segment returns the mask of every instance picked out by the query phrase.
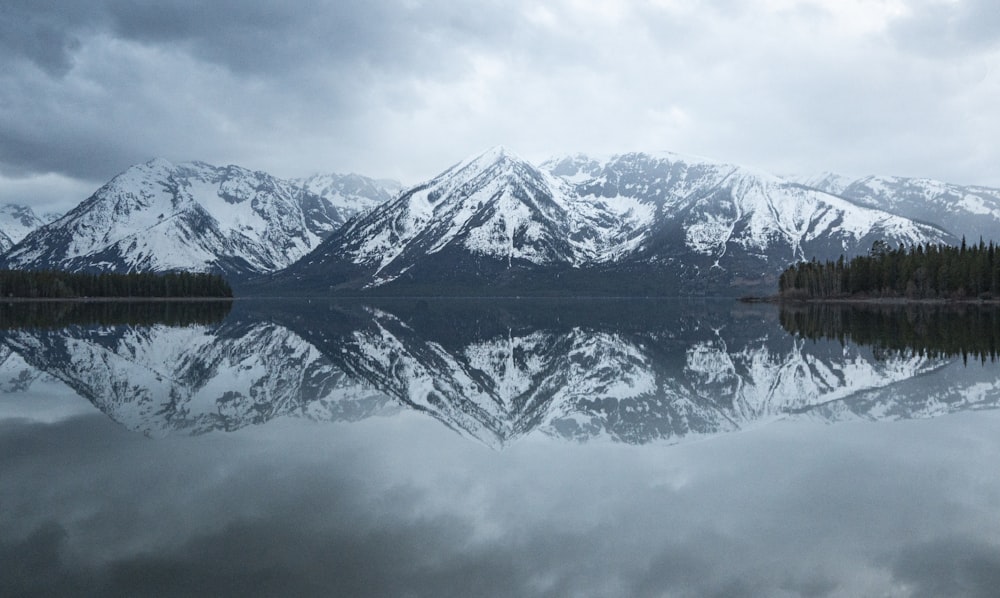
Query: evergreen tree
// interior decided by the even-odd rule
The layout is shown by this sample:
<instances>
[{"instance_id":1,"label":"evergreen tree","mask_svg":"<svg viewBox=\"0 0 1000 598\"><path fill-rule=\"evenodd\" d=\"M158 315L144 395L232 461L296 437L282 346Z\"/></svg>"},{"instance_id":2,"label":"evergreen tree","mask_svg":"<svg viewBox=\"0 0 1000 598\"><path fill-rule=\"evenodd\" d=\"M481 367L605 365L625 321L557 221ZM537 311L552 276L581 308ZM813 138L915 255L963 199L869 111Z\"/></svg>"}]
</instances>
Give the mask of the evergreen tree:
<instances>
[{"instance_id":1,"label":"evergreen tree","mask_svg":"<svg viewBox=\"0 0 1000 598\"><path fill-rule=\"evenodd\" d=\"M978 244L967 244L964 240L960 247L941 245L917 245L908 249L901 245L894 251L883 241L876 241L867 255L856 257L848 261L843 256L835 262L820 263L815 260L792 265L779 276L779 293L783 298L792 299L864 297L876 298L885 297L969 299L989 299L1000 298L1000 258L993 243L987 245L981 238Z\"/></svg>"}]
</instances>

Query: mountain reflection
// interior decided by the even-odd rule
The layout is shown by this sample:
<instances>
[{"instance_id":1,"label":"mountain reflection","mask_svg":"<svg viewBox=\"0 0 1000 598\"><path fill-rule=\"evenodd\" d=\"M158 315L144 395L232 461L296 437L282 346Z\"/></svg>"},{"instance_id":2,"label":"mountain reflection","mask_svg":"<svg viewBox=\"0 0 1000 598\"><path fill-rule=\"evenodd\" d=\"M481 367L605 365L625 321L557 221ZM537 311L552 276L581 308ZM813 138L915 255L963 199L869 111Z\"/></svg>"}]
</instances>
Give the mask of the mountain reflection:
<instances>
[{"instance_id":1,"label":"mountain reflection","mask_svg":"<svg viewBox=\"0 0 1000 598\"><path fill-rule=\"evenodd\" d=\"M238 301L224 320L189 321L186 325L97 323L56 328L12 327L0 331L0 376L27 381L26 366L58 378L118 422L149 435L233 430L289 415L324 421L354 421L407 409L424 412L462 434L497 448L533 432L580 442L601 439L627 443L672 442L724 433L778 418L809 417L827 421L923 417L960 410L996 407L1000 391L992 368L962 368L961 347L942 340L921 350L899 351L896 342L924 330L936 338L946 332L995 330L996 315L983 312L905 315L903 325L884 313L863 314L827 309L788 311L727 301L604 300L398 300L375 303ZM976 341L967 353L995 356L992 341ZM893 341L870 343L876 332L896 333Z\"/></svg>"}]
</instances>

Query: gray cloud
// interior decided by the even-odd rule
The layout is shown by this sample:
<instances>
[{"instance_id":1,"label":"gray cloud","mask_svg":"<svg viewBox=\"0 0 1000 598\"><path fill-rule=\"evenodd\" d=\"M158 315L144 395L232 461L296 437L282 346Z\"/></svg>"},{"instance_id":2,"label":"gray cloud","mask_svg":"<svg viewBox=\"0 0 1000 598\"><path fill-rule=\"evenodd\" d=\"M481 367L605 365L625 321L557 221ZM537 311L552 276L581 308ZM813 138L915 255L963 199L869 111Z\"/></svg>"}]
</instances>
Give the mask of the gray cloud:
<instances>
[{"instance_id":1,"label":"gray cloud","mask_svg":"<svg viewBox=\"0 0 1000 598\"><path fill-rule=\"evenodd\" d=\"M72 66L72 53L79 48L79 43L75 38L62 36L61 32L44 24L33 25L5 19L0 21L0 40L3 40L3 50L13 55L17 55L30 61L43 70L54 76L64 75Z\"/></svg>"},{"instance_id":2,"label":"gray cloud","mask_svg":"<svg viewBox=\"0 0 1000 598\"><path fill-rule=\"evenodd\" d=\"M961 538L950 538L946 537L905 548L892 564L893 572L897 579L913 590L911 595L917 597L954 596L979 597L985 598L995 596L1000 585L1000 546Z\"/></svg>"},{"instance_id":3,"label":"gray cloud","mask_svg":"<svg viewBox=\"0 0 1000 598\"><path fill-rule=\"evenodd\" d=\"M0 57L0 64L21 60L28 61L52 76L63 76L73 67L73 56L81 44L76 34L89 23L88 10L82 3L20 0L13 0L0 7Z\"/></svg>"},{"instance_id":4,"label":"gray cloud","mask_svg":"<svg viewBox=\"0 0 1000 598\"><path fill-rule=\"evenodd\" d=\"M973 53L980 50L1000 47L1000 14L995 3L988 0L965 0L961 2L936 2L928 0L912 1L911 13L893 23L888 31L903 50L942 60L954 59L957 55Z\"/></svg>"},{"instance_id":5,"label":"gray cloud","mask_svg":"<svg viewBox=\"0 0 1000 598\"><path fill-rule=\"evenodd\" d=\"M408 83L427 77L448 81L468 70L466 54L470 47L487 44L508 30L504 6L483 4L472 10L448 2L424 3L417 10L402 3L165 2L153 3L108 1L89 4L85 12L76 1L18 5L9 27L19 35L4 37L11 74L0 92L0 171L14 177L46 171L101 180L155 154L182 160L196 158L249 161L253 167L273 168L273 160L260 148L321 143L349 155L370 130L350 130L360 113L372 104L402 107L412 105ZM296 174L334 168L324 156L312 156ZM30 23L60 42L39 42ZM290 156L284 166L301 161L303 156ZM40 55L38 48L45 48L55 56ZM341 140L340 130L355 139ZM41 68L41 75L23 63Z\"/></svg>"},{"instance_id":6,"label":"gray cloud","mask_svg":"<svg viewBox=\"0 0 1000 598\"><path fill-rule=\"evenodd\" d=\"M78 120L67 114L48 114L51 119L62 121L65 126L48 131L45 137L38 136L38 122L15 122L0 135L0 173L16 177L43 172L53 172L90 180L96 174L98 179L105 179L121 170L137 157L144 155L143 149L125 139L111 138L103 133L98 126L88 126L87 122Z\"/></svg>"},{"instance_id":7,"label":"gray cloud","mask_svg":"<svg viewBox=\"0 0 1000 598\"><path fill-rule=\"evenodd\" d=\"M312 71L318 64L335 69L352 64L383 69L390 72L437 71L449 68L449 61L441 60L450 54L457 57L465 46L504 43L515 23L507 4L483 1L473 8L439 0L415 3L397 0L373 2L334 2L326 0L310 0L290 4L270 0L201 2L190 0L151 2L132 0L101 0L83 5L67 0L56 0L40 3L20 2L9 8L10 15L4 40L13 55L28 59L53 74L65 74L80 46L80 37L103 34L149 46L175 48L244 75L277 76Z\"/></svg>"},{"instance_id":8,"label":"gray cloud","mask_svg":"<svg viewBox=\"0 0 1000 598\"><path fill-rule=\"evenodd\" d=\"M201 2L22 0L4 3L0 32L0 194L16 180L51 172L83 181L103 181L132 164L152 157L240 164L290 177L325 171L354 171L417 183L467 155L501 142L532 160L572 151L601 152L667 149L710 156L783 172L830 170L934 177L961 183L1000 184L995 169L1000 120L992 108L1000 81L995 13L987 0L940 3L909 0L899 15L887 4L822 2L772 7L725 1L604 3L588 1L455 3L438 0Z\"/></svg>"}]
</instances>

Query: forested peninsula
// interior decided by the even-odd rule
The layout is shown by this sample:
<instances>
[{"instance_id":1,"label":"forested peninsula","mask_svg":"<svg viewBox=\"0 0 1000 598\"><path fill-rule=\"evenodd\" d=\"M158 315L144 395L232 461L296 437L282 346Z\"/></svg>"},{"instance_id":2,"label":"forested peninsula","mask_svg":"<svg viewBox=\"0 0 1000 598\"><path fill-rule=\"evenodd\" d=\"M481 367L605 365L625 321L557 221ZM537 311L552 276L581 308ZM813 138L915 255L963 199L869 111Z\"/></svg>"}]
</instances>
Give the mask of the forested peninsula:
<instances>
[{"instance_id":1,"label":"forested peninsula","mask_svg":"<svg viewBox=\"0 0 1000 598\"><path fill-rule=\"evenodd\" d=\"M104 298L167 298L171 299L190 298L232 298L232 289L224 278L216 274L181 272L157 273L133 273L125 274L105 273L95 274L52 271L0 270L0 298L47 299Z\"/></svg>"},{"instance_id":2,"label":"forested peninsula","mask_svg":"<svg viewBox=\"0 0 1000 598\"><path fill-rule=\"evenodd\" d=\"M959 247L937 244L916 245L909 248L901 246L893 249L884 242L876 241L868 255L847 259L842 257L836 261L819 262L815 260L791 265L779 277L779 300L846 300L885 299L928 300L1000 300L1000 249L992 242L967 245L964 239Z\"/></svg>"}]
</instances>

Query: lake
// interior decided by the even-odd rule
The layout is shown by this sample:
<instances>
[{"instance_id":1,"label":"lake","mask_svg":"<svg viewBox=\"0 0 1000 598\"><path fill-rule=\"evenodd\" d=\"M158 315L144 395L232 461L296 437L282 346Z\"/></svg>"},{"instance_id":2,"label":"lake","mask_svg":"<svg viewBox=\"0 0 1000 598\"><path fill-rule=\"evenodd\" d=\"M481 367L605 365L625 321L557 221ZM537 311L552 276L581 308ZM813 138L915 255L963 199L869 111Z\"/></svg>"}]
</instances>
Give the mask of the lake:
<instances>
[{"instance_id":1,"label":"lake","mask_svg":"<svg viewBox=\"0 0 1000 598\"><path fill-rule=\"evenodd\" d=\"M0 304L0 595L132 596L995 596L1000 586L1000 341L1000 311L982 307L801 307L789 309L723 300L488 300L398 299L371 302L317 299L199 304Z\"/></svg>"}]
</instances>

